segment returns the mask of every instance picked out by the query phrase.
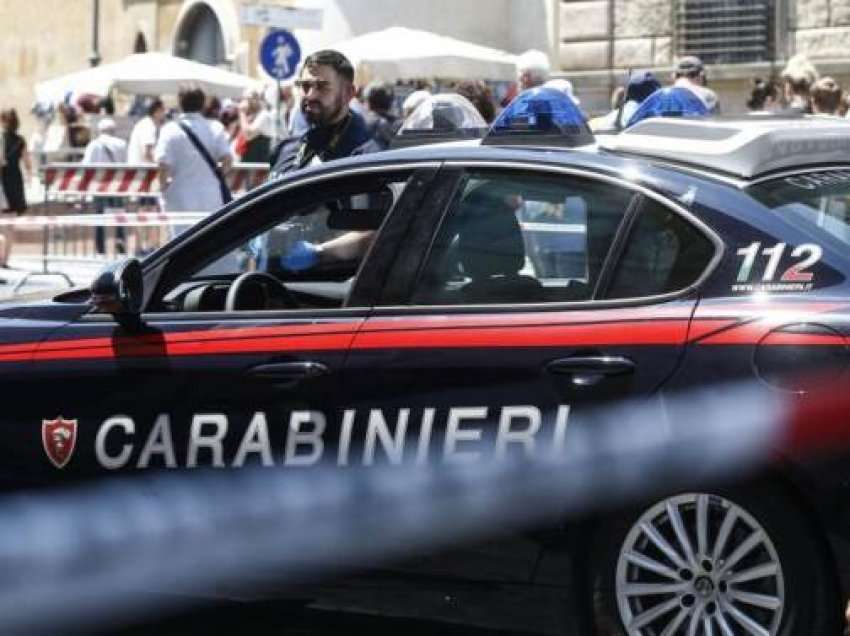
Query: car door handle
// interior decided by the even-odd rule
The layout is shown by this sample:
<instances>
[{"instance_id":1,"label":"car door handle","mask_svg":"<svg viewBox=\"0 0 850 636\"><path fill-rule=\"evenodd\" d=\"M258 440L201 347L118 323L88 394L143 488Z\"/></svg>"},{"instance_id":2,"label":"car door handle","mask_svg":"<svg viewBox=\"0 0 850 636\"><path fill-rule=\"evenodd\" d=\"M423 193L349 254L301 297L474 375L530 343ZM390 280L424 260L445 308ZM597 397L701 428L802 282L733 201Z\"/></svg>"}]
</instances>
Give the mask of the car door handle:
<instances>
[{"instance_id":1,"label":"car door handle","mask_svg":"<svg viewBox=\"0 0 850 636\"><path fill-rule=\"evenodd\" d=\"M626 375L634 372L636 368L635 362L625 357L599 355L597 356L577 356L556 360L549 363L546 368L549 373L557 375L573 375L573 384L581 386L593 386L605 378L615 376Z\"/></svg>"},{"instance_id":2,"label":"car door handle","mask_svg":"<svg viewBox=\"0 0 850 636\"><path fill-rule=\"evenodd\" d=\"M255 366L248 370L248 375L256 378L274 381L287 385L293 385L303 380L310 379L330 374L330 368L323 363L312 361L300 361L298 362L276 363Z\"/></svg>"}]
</instances>

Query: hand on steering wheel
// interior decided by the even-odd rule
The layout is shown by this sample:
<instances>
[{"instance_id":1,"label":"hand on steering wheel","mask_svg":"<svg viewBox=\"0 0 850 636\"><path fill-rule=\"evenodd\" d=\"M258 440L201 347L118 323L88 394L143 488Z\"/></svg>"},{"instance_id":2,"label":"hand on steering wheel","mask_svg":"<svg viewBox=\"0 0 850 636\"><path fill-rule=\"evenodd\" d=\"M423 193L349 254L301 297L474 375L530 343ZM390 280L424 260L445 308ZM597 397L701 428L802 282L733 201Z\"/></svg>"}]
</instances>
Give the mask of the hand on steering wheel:
<instances>
[{"instance_id":1,"label":"hand on steering wheel","mask_svg":"<svg viewBox=\"0 0 850 636\"><path fill-rule=\"evenodd\" d=\"M282 282L273 276L263 272L254 271L244 273L235 279L231 284L227 294L225 305L225 311L231 312L241 310L245 304L244 291L247 285L253 284L261 286L265 299L265 306L261 309L269 309L271 297L276 294L286 309L298 309L299 305L291 293Z\"/></svg>"}]
</instances>

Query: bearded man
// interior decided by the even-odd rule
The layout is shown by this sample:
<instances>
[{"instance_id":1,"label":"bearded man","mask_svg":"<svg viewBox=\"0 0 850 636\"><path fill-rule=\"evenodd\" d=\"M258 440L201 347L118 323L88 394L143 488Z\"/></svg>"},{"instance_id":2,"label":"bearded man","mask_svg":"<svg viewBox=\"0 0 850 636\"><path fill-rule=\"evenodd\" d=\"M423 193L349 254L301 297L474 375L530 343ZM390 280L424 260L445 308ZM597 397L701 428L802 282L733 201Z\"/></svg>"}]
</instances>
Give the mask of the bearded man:
<instances>
[{"instance_id":1,"label":"bearded man","mask_svg":"<svg viewBox=\"0 0 850 636\"><path fill-rule=\"evenodd\" d=\"M299 78L295 83L302 95L300 106L303 114L310 127L302 136L285 140L272 152L270 178L274 179L307 166L379 150L377 144L372 140L364 118L350 109L349 104L355 95L354 69L350 61L342 54L333 50L323 50L306 57Z\"/></svg>"}]
</instances>

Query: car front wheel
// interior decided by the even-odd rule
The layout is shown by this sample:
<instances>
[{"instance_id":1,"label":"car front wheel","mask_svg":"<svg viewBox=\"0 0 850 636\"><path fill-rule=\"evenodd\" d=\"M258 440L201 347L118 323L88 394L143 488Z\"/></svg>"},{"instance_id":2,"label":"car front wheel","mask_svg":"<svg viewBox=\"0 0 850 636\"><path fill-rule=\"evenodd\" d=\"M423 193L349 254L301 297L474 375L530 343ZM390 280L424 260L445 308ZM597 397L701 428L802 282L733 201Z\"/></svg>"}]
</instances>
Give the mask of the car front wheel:
<instances>
[{"instance_id":1,"label":"car front wheel","mask_svg":"<svg viewBox=\"0 0 850 636\"><path fill-rule=\"evenodd\" d=\"M785 498L771 491L751 495L735 494L685 493L671 496L622 519L609 528L599 566L596 593L604 626L599 632L637 636L709 635L804 636L837 633L834 619L839 612L830 571L823 557L823 551L796 507Z\"/></svg>"}]
</instances>

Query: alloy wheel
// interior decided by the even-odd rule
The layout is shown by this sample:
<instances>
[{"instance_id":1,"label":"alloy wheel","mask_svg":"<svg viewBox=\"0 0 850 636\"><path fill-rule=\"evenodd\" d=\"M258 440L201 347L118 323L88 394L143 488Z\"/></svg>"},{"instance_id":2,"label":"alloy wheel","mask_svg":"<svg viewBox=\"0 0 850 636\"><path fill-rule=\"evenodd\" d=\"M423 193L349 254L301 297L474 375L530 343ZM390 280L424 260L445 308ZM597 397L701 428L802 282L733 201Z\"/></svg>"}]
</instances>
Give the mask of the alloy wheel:
<instances>
[{"instance_id":1,"label":"alloy wheel","mask_svg":"<svg viewBox=\"0 0 850 636\"><path fill-rule=\"evenodd\" d=\"M616 577L616 599L623 624L629 636L701 636L749 634L756 636L773 636L778 633L785 604L785 585L781 564L775 547L764 527L742 507L722 497L706 494L685 494L666 499L643 513L632 526L621 547L618 557Z\"/></svg>"}]
</instances>

